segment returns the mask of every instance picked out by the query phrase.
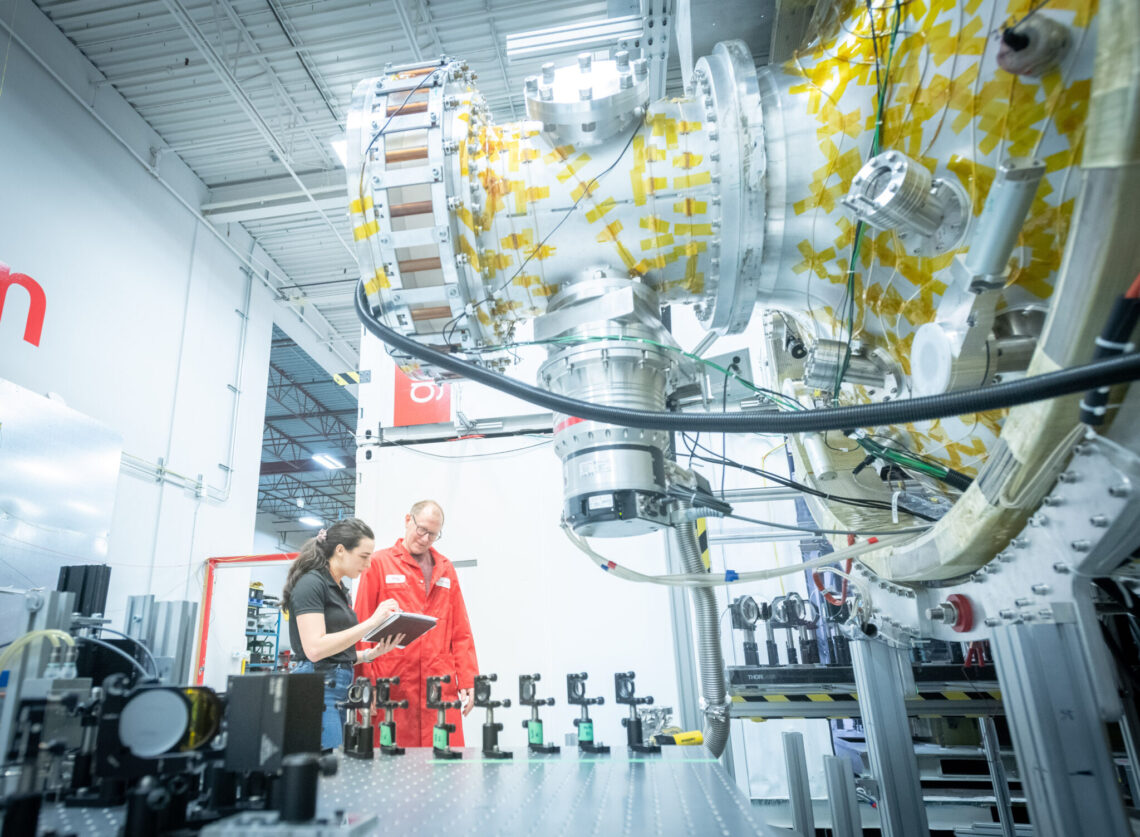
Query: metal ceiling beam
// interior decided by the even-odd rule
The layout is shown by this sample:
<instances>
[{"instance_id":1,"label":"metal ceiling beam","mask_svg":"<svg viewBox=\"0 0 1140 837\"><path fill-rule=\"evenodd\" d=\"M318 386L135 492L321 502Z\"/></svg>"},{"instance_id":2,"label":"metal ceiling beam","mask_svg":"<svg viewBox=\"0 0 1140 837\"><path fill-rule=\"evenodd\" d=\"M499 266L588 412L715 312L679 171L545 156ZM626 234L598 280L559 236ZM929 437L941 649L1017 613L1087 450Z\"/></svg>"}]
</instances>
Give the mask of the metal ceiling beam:
<instances>
[{"instance_id":1,"label":"metal ceiling beam","mask_svg":"<svg viewBox=\"0 0 1140 837\"><path fill-rule=\"evenodd\" d=\"M299 473L329 470L310 459L287 460L276 462L262 461L260 471L260 476L270 476L285 473ZM356 465L355 457L342 457L346 470L354 470Z\"/></svg>"},{"instance_id":2,"label":"metal ceiling beam","mask_svg":"<svg viewBox=\"0 0 1140 837\"><path fill-rule=\"evenodd\" d=\"M294 54L324 102L330 114L339 125L344 126L344 118L335 110L332 94L319 72L305 56L306 50L301 45L301 40L291 20L285 10L277 0L265 0L290 44L297 52Z\"/></svg>"},{"instance_id":3,"label":"metal ceiling beam","mask_svg":"<svg viewBox=\"0 0 1140 837\"><path fill-rule=\"evenodd\" d=\"M341 235L332 221L319 206L289 162L289 156L285 149L242 87L210 44L205 35L190 16L186 8L177 0L161 0L166 7L239 105L264 138L278 158L278 162L283 166L308 198L313 201L315 211L322 216L346 251L355 259L355 253Z\"/></svg>"},{"instance_id":4,"label":"metal ceiling beam","mask_svg":"<svg viewBox=\"0 0 1140 837\"><path fill-rule=\"evenodd\" d=\"M308 122L283 84L267 58L261 55L261 51L241 19L233 9L230 2L222 2L220 6L238 34L240 41L244 43L255 62L263 69L273 90L283 102L286 108L297 122L302 132L330 167L337 164L328 144L317 138L310 128ZM326 98L326 103L335 120L340 121ZM236 62L240 53L235 56L235 72Z\"/></svg>"},{"instance_id":5,"label":"metal ceiling beam","mask_svg":"<svg viewBox=\"0 0 1140 837\"><path fill-rule=\"evenodd\" d=\"M393 0L394 5L397 17L408 41L413 57L416 62L423 62L423 56L417 41L416 36L406 9L403 4L402 0Z\"/></svg>"},{"instance_id":6,"label":"metal ceiling beam","mask_svg":"<svg viewBox=\"0 0 1140 837\"><path fill-rule=\"evenodd\" d=\"M292 388L298 391L308 403L302 412L293 412L299 418L303 418L302 413L311 413L329 412L330 408L319 399L312 395L308 390L306 385L295 381L277 365L271 362L269 363L270 370L278 376ZM334 416L334 421L341 426L351 439L355 440L356 428L350 425L342 419ZM270 387L281 386L280 382L275 384L271 376ZM289 410L289 405L279 402ZM317 409L308 408L309 403ZM278 400L275 396L273 400Z\"/></svg>"}]
</instances>

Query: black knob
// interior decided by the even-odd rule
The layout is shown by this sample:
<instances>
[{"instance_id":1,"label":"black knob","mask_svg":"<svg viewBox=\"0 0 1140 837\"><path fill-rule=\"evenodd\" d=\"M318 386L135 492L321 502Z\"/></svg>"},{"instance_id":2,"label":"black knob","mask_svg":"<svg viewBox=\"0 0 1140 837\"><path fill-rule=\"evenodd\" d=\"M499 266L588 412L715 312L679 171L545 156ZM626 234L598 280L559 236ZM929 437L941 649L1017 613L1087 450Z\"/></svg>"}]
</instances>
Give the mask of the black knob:
<instances>
[{"instance_id":1,"label":"black knob","mask_svg":"<svg viewBox=\"0 0 1140 837\"><path fill-rule=\"evenodd\" d=\"M604 703L604 697L599 696L593 701L598 705L603 705Z\"/></svg>"},{"instance_id":2,"label":"black knob","mask_svg":"<svg viewBox=\"0 0 1140 837\"><path fill-rule=\"evenodd\" d=\"M408 700L404 699L398 703L397 708L401 708L404 709L408 708L409 704Z\"/></svg>"},{"instance_id":3,"label":"black knob","mask_svg":"<svg viewBox=\"0 0 1140 837\"><path fill-rule=\"evenodd\" d=\"M545 705L554 705L555 701L556 700L552 697L547 699L546 698Z\"/></svg>"},{"instance_id":4,"label":"black knob","mask_svg":"<svg viewBox=\"0 0 1140 837\"><path fill-rule=\"evenodd\" d=\"M439 679L441 683L450 683L451 680L450 675L445 675L439 678Z\"/></svg>"},{"instance_id":5,"label":"black knob","mask_svg":"<svg viewBox=\"0 0 1140 837\"><path fill-rule=\"evenodd\" d=\"M587 679L587 673L583 672L577 675L577 676L582 679Z\"/></svg>"},{"instance_id":6,"label":"black knob","mask_svg":"<svg viewBox=\"0 0 1140 837\"><path fill-rule=\"evenodd\" d=\"M537 673L531 676L534 681L538 681L541 680L541 675Z\"/></svg>"},{"instance_id":7,"label":"black knob","mask_svg":"<svg viewBox=\"0 0 1140 837\"><path fill-rule=\"evenodd\" d=\"M504 708L509 708L511 705L511 700L509 699L505 699L501 702L501 706Z\"/></svg>"},{"instance_id":8,"label":"black knob","mask_svg":"<svg viewBox=\"0 0 1140 837\"><path fill-rule=\"evenodd\" d=\"M316 816L317 788L319 769L318 759L314 754L303 753L286 756L282 761L281 821L292 823L308 823Z\"/></svg>"},{"instance_id":9,"label":"black knob","mask_svg":"<svg viewBox=\"0 0 1140 837\"><path fill-rule=\"evenodd\" d=\"M493 673L491 674L486 676L488 681L493 682L497 681L497 674Z\"/></svg>"},{"instance_id":10,"label":"black knob","mask_svg":"<svg viewBox=\"0 0 1140 837\"><path fill-rule=\"evenodd\" d=\"M400 678L397 676L388 679L389 685L398 685L400 682Z\"/></svg>"}]
</instances>

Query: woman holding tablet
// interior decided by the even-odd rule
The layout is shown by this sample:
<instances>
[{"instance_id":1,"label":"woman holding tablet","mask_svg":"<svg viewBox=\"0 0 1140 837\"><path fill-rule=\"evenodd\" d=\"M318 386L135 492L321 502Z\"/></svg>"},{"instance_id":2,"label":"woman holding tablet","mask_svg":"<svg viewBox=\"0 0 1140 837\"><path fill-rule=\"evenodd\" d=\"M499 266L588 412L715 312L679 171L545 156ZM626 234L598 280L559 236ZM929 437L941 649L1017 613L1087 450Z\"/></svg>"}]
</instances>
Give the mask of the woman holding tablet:
<instances>
[{"instance_id":1,"label":"woman holding tablet","mask_svg":"<svg viewBox=\"0 0 1140 837\"><path fill-rule=\"evenodd\" d=\"M369 565L374 546L373 531L359 518L349 518L337 522L305 543L289 571L282 595L282 603L289 613L289 634L292 647L299 661L295 673L321 673L324 677L324 710L322 716L321 747L326 750L340 747L343 735L342 722L336 703L345 700L353 678L353 666L359 662L370 662L403 642L403 634L383 640L367 650L356 650L355 645L399 609L393 599L381 601L368 618L359 622L343 580L357 578Z\"/></svg>"}]
</instances>

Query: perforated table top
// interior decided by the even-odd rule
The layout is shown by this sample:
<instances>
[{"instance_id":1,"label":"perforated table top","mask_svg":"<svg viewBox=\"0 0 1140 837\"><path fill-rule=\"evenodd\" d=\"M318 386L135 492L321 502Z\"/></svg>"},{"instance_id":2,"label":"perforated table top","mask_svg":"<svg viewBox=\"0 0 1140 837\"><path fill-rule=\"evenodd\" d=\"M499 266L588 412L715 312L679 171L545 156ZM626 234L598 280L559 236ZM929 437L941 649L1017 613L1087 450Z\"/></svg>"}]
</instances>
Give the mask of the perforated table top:
<instances>
[{"instance_id":1,"label":"perforated table top","mask_svg":"<svg viewBox=\"0 0 1140 837\"><path fill-rule=\"evenodd\" d=\"M615 746L611 755L580 755L571 747L556 755L532 755L518 750L510 760L484 759L478 749L464 748L462 760L435 760L430 749L410 749L401 757L380 756L371 761L341 758L337 775L319 780L318 817L332 825L348 813L355 822L375 816L380 821L379 833L436 837L453 830L490 835L701 835L774 835L779 834L761 821L746 798L716 760L701 747L667 748L659 755L641 755ZM123 809L69 809L47 803L41 815L40 833L114 834L122 821ZM259 833L286 833L271 827ZM326 825L322 834L338 833ZM294 826L290 834L307 833Z\"/></svg>"}]
</instances>

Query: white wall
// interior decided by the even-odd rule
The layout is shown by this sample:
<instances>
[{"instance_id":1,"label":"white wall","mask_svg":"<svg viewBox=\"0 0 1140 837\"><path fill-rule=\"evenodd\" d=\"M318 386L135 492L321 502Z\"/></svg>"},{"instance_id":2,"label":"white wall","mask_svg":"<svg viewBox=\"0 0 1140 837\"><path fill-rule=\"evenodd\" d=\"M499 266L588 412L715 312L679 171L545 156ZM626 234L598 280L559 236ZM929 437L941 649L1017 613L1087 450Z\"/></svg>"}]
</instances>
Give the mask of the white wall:
<instances>
[{"instance_id":1,"label":"white wall","mask_svg":"<svg viewBox=\"0 0 1140 837\"><path fill-rule=\"evenodd\" d=\"M26 298L20 289L11 290L0 326L0 376L39 392L57 392L71 406L121 433L125 452L152 463L164 458L169 468L220 490L225 484L233 403L241 320L234 310L245 306L246 282L236 258L15 42L10 47L0 117L0 260L39 282L47 294L47 315L39 348L21 341ZM224 503L200 498L187 491L124 472L119 478L109 551L112 577L107 613L119 626L128 594L153 593L160 599L201 598L202 562L206 556L249 552L252 545L270 337L275 307L260 281L251 289L231 489ZM216 608L214 631L236 629ZM109 87L98 94L109 109L116 94ZM21 26L35 22L21 10Z\"/></svg>"}]
</instances>

